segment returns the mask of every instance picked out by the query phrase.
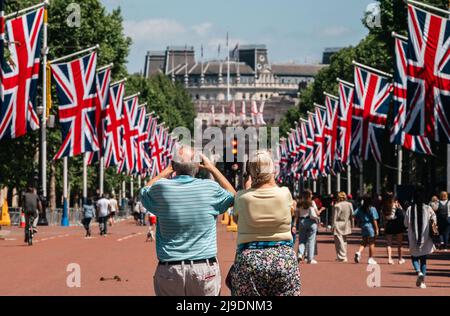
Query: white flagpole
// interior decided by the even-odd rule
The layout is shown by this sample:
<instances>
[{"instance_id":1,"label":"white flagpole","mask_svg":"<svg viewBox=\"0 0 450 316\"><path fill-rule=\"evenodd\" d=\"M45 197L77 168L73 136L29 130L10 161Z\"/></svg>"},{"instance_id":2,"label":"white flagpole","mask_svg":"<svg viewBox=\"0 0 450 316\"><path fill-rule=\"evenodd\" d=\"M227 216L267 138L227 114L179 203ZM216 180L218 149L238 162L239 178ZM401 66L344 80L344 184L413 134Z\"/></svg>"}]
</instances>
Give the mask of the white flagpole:
<instances>
[{"instance_id":1,"label":"white flagpole","mask_svg":"<svg viewBox=\"0 0 450 316\"><path fill-rule=\"evenodd\" d=\"M142 185L142 176L140 175L138 175L138 189L141 189Z\"/></svg>"},{"instance_id":2,"label":"white flagpole","mask_svg":"<svg viewBox=\"0 0 450 316\"><path fill-rule=\"evenodd\" d=\"M28 12L39 9L45 6L48 6L50 1L51 0L46 0L41 3L24 9L5 15L5 20L8 19L14 18L20 15L26 14Z\"/></svg>"},{"instance_id":3,"label":"white flagpole","mask_svg":"<svg viewBox=\"0 0 450 316\"><path fill-rule=\"evenodd\" d=\"M100 196L104 194L104 172L105 168L104 165L104 157L101 157L100 160L99 181L99 190Z\"/></svg>"},{"instance_id":4,"label":"white flagpole","mask_svg":"<svg viewBox=\"0 0 450 316\"><path fill-rule=\"evenodd\" d=\"M327 193L329 196L332 192L332 182L331 175L328 175L327 178Z\"/></svg>"},{"instance_id":5,"label":"white flagpole","mask_svg":"<svg viewBox=\"0 0 450 316\"><path fill-rule=\"evenodd\" d=\"M350 163L347 167L347 194L351 194L351 166Z\"/></svg>"},{"instance_id":6,"label":"white flagpole","mask_svg":"<svg viewBox=\"0 0 450 316\"><path fill-rule=\"evenodd\" d=\"M42 106L41 135L41 159L42 163L41 168L42 184L42 195L46 201L47 195L47 135L46 131L47 125L47 63L48 48L47 46L48 38L48 11L47 7L49 3L49 0L45 1L43 33L42 56Z\"/></svg>"},{"instance_id":7,"label":"white flagpole","mask_svg":"<svg viewBox=\"0 0 450 316\"><path fill-rule=\"evenodd\" d=\"M126 182L124 181L122 181L122 199L125 199L126 197Z\"/></svg>"},{"instance_id":8,"label":"white flagpole","mask_svg":"<svg viewBox=\"0 0 450 316\"><path fill-rule=\"evenodd\" d=\"M316 193L317 191L317 181L315 180L313 180L313 193Z\"/></svg>"},{"instance_id":9,"label":"white flagpole","mask_svg":"<svg viewBox=\"0 0 450 316\"><path fill-rule=\"evenodd\" d=\"M134 176L131 176L130 183L130 196L132 200L134 197Z\"/></svg>"},{"instance_id":10,"label":"white flagpole","mask_svg":"<svg viewBox=\"0 0 450 316\"><path fill-rule=\"evenodd\" d=\"M99 49L100 46L97 44L96 46L82 50L78 52L73 53L66 56L55 59L51 61L48 62L52 64L60 62L82 54L91 52L96 50Z\"/></svg>"},{"instance_id":11,"label":"white flagpole","mask_svg":"<svg viewBox=\"0 0 450 316\"><path fill-rule=\"evenodd\" d=\"M82 178L83 184L83 203L86 201L87 197L87 170L88 158L88 154L86 153L84 153L83 158L83 180Z\"/></svg>"},{"instance_id":12,"label":"white flagpole","mask_svg":"<svg viewBox=\"0 0 450 316\"><path fill-rule=\"evenodd\" d=\"M397 145L398 155L398 162L397 179L397 185L400 186L402 185L402 175L403 169L402 171L403 163L403 151L401 147L402 146Z\"/></svg>"}]
</instances>

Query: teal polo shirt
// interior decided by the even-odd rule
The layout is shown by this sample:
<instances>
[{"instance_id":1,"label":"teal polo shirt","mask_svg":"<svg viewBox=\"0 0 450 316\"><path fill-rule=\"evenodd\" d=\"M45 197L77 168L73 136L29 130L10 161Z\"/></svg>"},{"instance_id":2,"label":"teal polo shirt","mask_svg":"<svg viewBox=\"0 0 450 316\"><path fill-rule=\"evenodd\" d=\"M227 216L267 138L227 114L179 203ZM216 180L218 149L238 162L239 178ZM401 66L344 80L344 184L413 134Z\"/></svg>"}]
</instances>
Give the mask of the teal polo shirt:
<instances>
[{"instance_id":1,"label":"teal polo shirt","mask_svg":"<svg viewBox=\"0 0 450 316\"><path fill-rule=\"evenodd\" d=\"M226 212L234 204L234 196L212 180L197 179L189 176L179 176L171 180L162 179L150 187L146 187L141 190L141 200L145 208L152 211L157 217L156 236L156 247L158 259L163 262L167 262L187 260L199 260L217 257L217 239L216 232L217 216Z\"/></svg>"}]
</instances>

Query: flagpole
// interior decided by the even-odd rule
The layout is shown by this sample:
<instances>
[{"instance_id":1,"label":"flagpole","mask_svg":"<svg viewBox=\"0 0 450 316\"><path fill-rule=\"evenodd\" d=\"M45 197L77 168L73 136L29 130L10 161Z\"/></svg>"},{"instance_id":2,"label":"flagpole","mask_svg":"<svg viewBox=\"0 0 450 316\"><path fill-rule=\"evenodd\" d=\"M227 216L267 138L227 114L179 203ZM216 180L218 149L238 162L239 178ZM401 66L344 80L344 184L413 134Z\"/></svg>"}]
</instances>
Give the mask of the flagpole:
<instances>
[{"instance_id":1,"label":"flagpole","mask_svg":"<svg viewBox=\"0 0 450 316\"><path fill-rule=\"evenodd\" d=\"M351 194L351 166L350 163L347 167L347 194Z\"/></svg>"},{"instance_id":2,"label":"flagpole","mask_svg":"<svg viewBox=\"0 0 450 316\"><path fill-rule=\"evenodd\" d=\"M231 100L230 89L230 60L229 43L229 35L227 32L227 100L228 102Z\"/></svg>"},{"instance_id":3,"label":"flagpole","mask_svg":"<svg viewBox=\"0 0 450 316\"><path fill-rule=\"evenodd\" d=\"M87 199L87 171L88 159L88 155L89 154L85 153L83 155L83 180L82 178L83 184L83 203L85 203Z\"/></svg>"},{"instance_id":4,"label":"flagpole","mask_svg":"<svg viewBox=\"0 0 450 316\"><path fill-rule=\"evenodd\" d=\"M359 63L355 61L352 61L353 65L364 69L378 74L379 75L384 76L389 78L393 78L393 75L389 73L382 71L372 67Z\"/></svg>"},{"instance_id":5,"label":"flagpole","mask_svg":"<svg viewBox=\"0 0 450 316\"><path fill-rule=\"evenodd\" d=\"M101 197L104 193L104 173L105 169L104 160L104 156L100 157L100 161L99 162L100 166L99 175L99 193Z\"/></svg>"},{"instance_id":6,"label":"flagpole","mask_svg":"<svg viewBox=\"0 0 450 316\"><path fill-rule=\"evenodd\" d=\"M90 48L85 49L78 52L73 53L66 56L61 57L48 62L50 64L52 64L60 62L82 54L91 52L99 49L100 46L97 43L97 45Z\"/></svg>"},{"instance_id":7,"label":"flagpole","mask_svg":"<svg viewBox=\"0 0 450 316\"><path fill-rule=\"evenodd\" d=\"M402 185L402 181L403 163L403 151L401 146L399 145L397 145L398 155L398 159L397 178L397 186L401 186Z\"/></svg>"},{"instance_id":8,"label":"flagpole","mask_svg":"<svg viewBox=\"0 0 450 316\"><path fill-rule=\"evenodd\" d=\"M130 184L130 196L132 200L134 197L134 177L135 176L131 175Z\"/></svg>"},{"instance_id":9,"label":"flagpole","mask_svg":"<svg viewBox=\"0 0 450 316\"><path fill-rule=\"evenodd\" d=\"M327 178L327 193L329 196L332 192L332 182L331 175L328 175Z\"/></svg>"},{"instance_id":10,"label":"flagpole","mask_svg":"<svg viewBox=\"0 0 450 316\"><path fill-rule=\"evenodd\" d=\"M65 227L69 226L68 213L68 157L64 157L63 160L63 211L61 223L61 226Z\"/></svg>"},{"instance_id":11,"label":"flagpole","mask_svg":"<svg viewBox=\"0 0 450 316\"><path fill-rule=\"evenodd\" d=\"M47 78L48 40L48 11L47 7L50 1L46 0L44 3L44 16L42 44L42 49L41 53L42 57L42 103L41 124L40 128L41 136L40 150L41 158L41 182L43 202L44 202L42 215L40 217L39 224L44 225L48 225L45 208L47 203L47 129L47 92Z\"/></svg>"},{"instance_id":12,"label":"flagpole","mask_svg":"<svg viewBox=\"0 0 450 316\"><path fill-rule=\"evenodd\" d=\"M11 13L5 16L5 20L6 19L14 18L18 16L34 10L36 10L42 7L47 6L48 6L50 1L48 0L46 0L41 3L24 9Z\"/></svg>"}]
</instances>

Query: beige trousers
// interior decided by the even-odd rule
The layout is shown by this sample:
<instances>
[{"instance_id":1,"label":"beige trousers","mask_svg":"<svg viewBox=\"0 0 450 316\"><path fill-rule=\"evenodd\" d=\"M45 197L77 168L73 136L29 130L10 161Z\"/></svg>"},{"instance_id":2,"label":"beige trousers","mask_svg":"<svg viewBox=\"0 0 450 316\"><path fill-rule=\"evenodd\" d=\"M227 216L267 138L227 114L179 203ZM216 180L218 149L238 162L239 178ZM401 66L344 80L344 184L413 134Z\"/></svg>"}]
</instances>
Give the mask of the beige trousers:
<instances>
[{"instance_id":1,"label":"beige trousers","mask_svg":"<svg viewBox=\"0 0 450 316\"><path fill-rule=\"evenodd\" d=\"M209 263L191 264L187 263L180 265L160 265L159 264L154 276L154 287L156 296L219 296L221 288L221 277L219 263Z\"/></svg>"},{"instance_id":2,"label":"beige trousers","mask_svg":"<svg viewBox=\"0 0 450 316\"><path fill-rule=\"evenodd\" d=\"M334 235L335 247L336 249L337 259L342 260L348 259L347 258L347 236L341 235Z\"/></svg>"}]
</instances>

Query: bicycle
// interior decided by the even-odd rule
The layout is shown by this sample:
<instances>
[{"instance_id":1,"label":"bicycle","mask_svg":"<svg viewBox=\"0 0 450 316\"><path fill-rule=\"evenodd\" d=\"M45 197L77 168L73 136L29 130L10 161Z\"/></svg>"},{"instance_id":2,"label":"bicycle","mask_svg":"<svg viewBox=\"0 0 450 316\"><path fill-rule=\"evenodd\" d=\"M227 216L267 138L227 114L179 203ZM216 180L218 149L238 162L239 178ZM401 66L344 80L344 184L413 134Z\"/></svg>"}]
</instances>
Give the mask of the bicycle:
<instances>
[{"instance_id":1,"label":"bicycle","mask_svg":"<svg viewBox=\"0 0 450 316\"><path fill-rule=\"evenodd\" d=\"M30 246L34 245L33 244L34 230L33 225L34 217L32 216L26 216L28 217L26 222L25 233L25 242Z\"/></svg>"}]
</instances>

